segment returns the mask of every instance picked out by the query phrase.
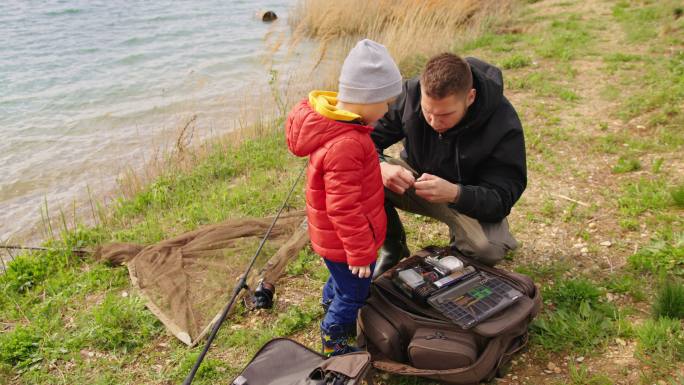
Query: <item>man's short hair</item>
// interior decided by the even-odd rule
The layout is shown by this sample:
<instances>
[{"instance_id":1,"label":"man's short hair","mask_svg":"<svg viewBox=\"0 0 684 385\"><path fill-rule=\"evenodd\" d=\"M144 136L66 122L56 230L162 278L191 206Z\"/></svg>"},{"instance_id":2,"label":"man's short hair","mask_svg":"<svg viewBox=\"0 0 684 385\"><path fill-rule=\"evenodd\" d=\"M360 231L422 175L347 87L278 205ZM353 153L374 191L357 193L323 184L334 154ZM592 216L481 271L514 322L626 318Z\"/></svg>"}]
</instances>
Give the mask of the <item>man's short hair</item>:
<instances>
[{"instance_id":1,"label":"man's short hair","mask_svg":"<svg viewBox=\"0 0 684 385\"><path fill-rule=\"evenodd\" d=\"M427 63L421 77L420 82L424 93L431 98L436 99L442 99L448 96L464 94L473 88L473 80L470 66L462 57L449 53L442 53L431 58Z\"/></svg>"}]
</instances>

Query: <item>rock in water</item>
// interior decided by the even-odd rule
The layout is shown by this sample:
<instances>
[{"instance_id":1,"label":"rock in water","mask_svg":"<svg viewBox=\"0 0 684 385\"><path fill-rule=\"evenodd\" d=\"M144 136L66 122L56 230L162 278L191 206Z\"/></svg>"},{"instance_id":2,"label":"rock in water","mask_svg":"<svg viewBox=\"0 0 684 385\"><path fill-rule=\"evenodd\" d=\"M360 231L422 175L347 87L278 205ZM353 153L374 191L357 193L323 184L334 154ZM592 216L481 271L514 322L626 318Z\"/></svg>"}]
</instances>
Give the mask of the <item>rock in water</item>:
<instances>
[{"instance_id":1,"label":"rock in water","mask_svg":"<svg viewBox=\"0 0 684 385\"><path fill-rule=\"evenodd\" d=\"M257 17L264 22L271 22L277 19L278 17L275 12L271 11L261 11L257 13Z\"/></svg>"}]
</instances>

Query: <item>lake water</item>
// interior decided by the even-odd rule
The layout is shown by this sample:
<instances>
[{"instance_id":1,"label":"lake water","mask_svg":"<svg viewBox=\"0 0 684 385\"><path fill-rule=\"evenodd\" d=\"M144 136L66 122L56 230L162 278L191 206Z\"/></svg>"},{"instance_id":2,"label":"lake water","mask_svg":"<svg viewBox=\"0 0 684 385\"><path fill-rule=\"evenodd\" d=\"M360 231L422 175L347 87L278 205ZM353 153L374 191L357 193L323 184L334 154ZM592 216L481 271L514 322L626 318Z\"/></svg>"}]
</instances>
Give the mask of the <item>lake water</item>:
<instances>
[{"instance_id":1,"label":"lake water","mask_svg":"<svg viewBox=\"0 0 684 385\"><path fill-rule=\"evenodd\" d=\"M287 33L286 14L293 1L260 0L136 1L115 0L103 1L6 1L0 2L0 178L0 242L32 227L40 218L40 209L46 200L51 209L84 197L88 188L97 193L114 187L117 174L126 167L141 167L153 151L169 143L186 120L196 113L198 129L206 136L230 130L248 94L268 88L269 70L263 59L269 56L266 37ZM262 23L255 16L256 12L265 9L274 10L281 18L273 24Z\"/></svg>"}]
</instances>

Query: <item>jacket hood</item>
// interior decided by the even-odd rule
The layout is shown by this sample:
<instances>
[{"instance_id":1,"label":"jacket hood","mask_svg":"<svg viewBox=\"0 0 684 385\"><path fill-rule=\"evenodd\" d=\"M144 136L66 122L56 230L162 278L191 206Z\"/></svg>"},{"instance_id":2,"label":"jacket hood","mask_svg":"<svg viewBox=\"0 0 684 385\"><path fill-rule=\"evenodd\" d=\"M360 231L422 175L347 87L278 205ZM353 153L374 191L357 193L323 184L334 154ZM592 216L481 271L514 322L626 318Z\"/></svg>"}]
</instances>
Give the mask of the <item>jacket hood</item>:
<instances>
[{"instance_id":1,"label":"jacket hood","mask_svg":"<svg viewBox=\"0 0 684 385\"><path fill-rule=\"evenodd\" d=\"M288 147L293 154L299 156L308 156L330 140L348 131L355 130L366 132L370 132L372 127L356 123L361 117L354 113L336 108L338 93L325 91L312 91L307 99L300 101L289 114L286 124L286 134Z\"/></svg>"},{"instance_id":2,"label":"jacket hood","mask_svg":"<svg viewBox=\"0 0 684 385\"><path fill-rule=\"evenodd\" d=\"M447 131L446 135L457 135L474 127L480 127L485 124L500 105L503 97L503 77L500 69L490 64L475 58L469 57L465 60L470 64L473 75L473 85L476 90L476 97L474 103L469 107L467 112L463 119L453 128Z\"/></svg>"}]
</instances>

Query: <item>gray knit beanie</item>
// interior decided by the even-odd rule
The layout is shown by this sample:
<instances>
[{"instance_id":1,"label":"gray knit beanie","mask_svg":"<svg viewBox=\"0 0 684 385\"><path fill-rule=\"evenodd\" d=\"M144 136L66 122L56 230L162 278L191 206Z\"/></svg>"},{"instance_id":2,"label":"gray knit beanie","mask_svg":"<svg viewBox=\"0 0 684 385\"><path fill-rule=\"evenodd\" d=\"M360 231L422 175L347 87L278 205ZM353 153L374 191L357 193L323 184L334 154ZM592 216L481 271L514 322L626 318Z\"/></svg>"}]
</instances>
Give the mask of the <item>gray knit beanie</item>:
<instances>
[{"instance_id":1,"label":"gray knit beanie","mask_svg":"<svg viewBox=\"0 0 684 385\"><path fill-rule=\"evenodd\" d=\"M339 80L339 87L338 100L349 103L364 104L370 104L385 101L399 95L402 90L402 78L397 66L385 47L378 43L368 39L364 39L358 42L354 48L350 51L343 64Z\"/></svg>"}]
</instances>

